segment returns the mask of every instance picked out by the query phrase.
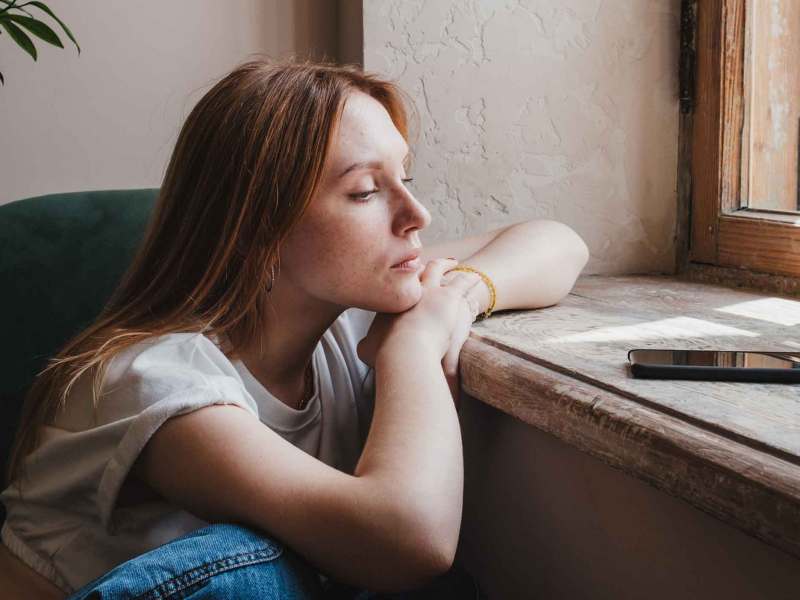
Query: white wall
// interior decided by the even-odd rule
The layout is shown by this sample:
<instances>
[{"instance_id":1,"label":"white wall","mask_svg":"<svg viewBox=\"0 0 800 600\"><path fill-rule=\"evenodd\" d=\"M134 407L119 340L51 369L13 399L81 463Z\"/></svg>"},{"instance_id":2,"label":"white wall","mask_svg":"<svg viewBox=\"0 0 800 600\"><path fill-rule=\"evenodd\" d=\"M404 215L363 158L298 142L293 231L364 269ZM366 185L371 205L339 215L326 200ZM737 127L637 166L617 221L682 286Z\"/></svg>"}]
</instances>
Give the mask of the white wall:
<instances>
[{"instance_id":1,"label":"white wall","mask_svg":"<svg viewBox=\"0 0 800 600\"><path fill-rule=\"evenodd\" d=\"M414 175L417 195L430 209L435 220L423 236L424 243L537 217L553 218L571 225L587 242L593 255L584 273L668 272L673 268L676 209L677 129L678 120L677 79L679 0L460 0L456 2L409 0L372 0L364 3L364 66L394 77L415 98L422 121Z\"/></svg>"},{"instance_id":2,"label":"white wall","mask_svg":"<svg viewBox=\"0 0 800 600\"><path fill-rule=\"evenodd\" d=\"M205 0L138 1L114 0L50 0L47 4L70 29L81 47L81 55L49 16L41 17L62 37L63 49L35 40L39 55L36 63L4 33L0 36L0 69L6 80L0 91L0 204L39 194L93 189L158 187L183 120L205 91L238 63L262 53L279 58L289 55L336 58L336 3L329 0L228 0L224 2ZM33 8L33 15L44 14Z\"/></svg>"},{"instance_id":3,"label":"white wall","mask_svg":"<svg viewBox=\"0 0 800 600\"><path fill-rule=\"evenodd\" d=\"M371 0L363 6L364 66L394 78L416 99L422 121L414 173L417 194L430 207L435 221L422 237L428 243L529 218L550 217L570 224L586 239L593 254L585 273L653 272L672 268L676 197L677 110L676 87L679 0L544 0L509 2L498 0ZM7 84L0 88L0 204L33 195L77 190L159 186L182 121L204 92L236 64L260 52L281 58L289 53L359 62L362 18L360 0L185 0L128 2L121 0L51 0L50 6L71 28L83 50L80 57L68 41L63 51L38 40L39 60L35 63L4 34L0 35L0 66Z\"/></svg>"}]
</instances>

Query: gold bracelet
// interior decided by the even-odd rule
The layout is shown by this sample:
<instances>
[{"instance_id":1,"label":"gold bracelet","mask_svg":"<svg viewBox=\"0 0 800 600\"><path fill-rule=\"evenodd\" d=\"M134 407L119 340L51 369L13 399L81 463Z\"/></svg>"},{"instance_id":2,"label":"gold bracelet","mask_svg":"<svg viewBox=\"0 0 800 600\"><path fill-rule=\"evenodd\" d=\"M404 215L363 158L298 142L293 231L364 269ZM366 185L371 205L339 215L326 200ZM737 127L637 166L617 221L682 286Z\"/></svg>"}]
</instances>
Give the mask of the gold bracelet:
<instances>
[{"instance_id":1,"label":"gold bracelet","mask_svg":"<svg viewBox=\"0 0 800 600\"><path fill-rule=\"evenodd\" d=\"M496 294L495 287L490 278L484 273L472 267L460 264L448 271L459 271L472 272L476 273L481 277L488 287L490 292L490 304L485 312L478 316L477 320L479 321L489 317L491 314L496 302Z\"/></svg>"}]
</instances>

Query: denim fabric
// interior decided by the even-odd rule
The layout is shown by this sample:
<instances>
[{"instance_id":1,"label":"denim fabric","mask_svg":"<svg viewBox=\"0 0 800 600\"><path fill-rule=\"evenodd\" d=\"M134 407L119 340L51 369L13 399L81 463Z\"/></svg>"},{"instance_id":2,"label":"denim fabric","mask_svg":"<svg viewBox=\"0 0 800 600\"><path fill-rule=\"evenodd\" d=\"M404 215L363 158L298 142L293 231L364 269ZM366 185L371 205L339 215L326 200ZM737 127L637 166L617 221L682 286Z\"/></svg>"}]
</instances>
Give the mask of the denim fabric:
<instances>
[{"instance_id":1,"label":"denim fabric","mask_svg":"<svg viewBox=\"0 0 800 600\"><path fill-rule=\"evenodd\" d=\"M400 593L382 594L346 585L330 579L322 584L314 568L288 547L247 527L225 523L216 524L194 531L121 564L69 596L66 600L93 600L104 599L135 600L180 599L203 600L219 599L244 600L256 599L317 600L482 600L486 598L475 580L465 571L456 565L423 589Z\"/></svg>"},{"instance_id":2,"label":"denim fabric","mask_svg":"<svg viewBox=\"0 0 800 600\"><path fill-rule=\"evenodd\" d=\"M312 567L283 545L246 527L228 523L212 525L196 530L123 563L72 594L67 600L127 599L146 600L166 599L175 600L189 598L193 600L208 599L264 600L277 599L303 600L323 597L319 577Z\"/></svg>"}]
</instances>

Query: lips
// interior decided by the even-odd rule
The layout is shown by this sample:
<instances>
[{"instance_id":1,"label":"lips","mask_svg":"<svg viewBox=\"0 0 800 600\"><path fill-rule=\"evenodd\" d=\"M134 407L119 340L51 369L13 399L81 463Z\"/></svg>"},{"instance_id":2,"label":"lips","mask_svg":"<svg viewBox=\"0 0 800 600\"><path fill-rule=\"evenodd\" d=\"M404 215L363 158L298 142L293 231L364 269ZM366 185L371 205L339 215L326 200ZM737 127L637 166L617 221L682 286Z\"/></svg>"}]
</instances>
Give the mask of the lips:
<instances>
[{"instance_id":1,"label":"lips","mask_svg":"<svg viewBox=\"0 0 800 600\"><path fill-rule=\"evenodd\" d=\"M396 267L405 262L410 261L415 259L419 256L420 252L419 250L415 250L410 254L407 255L392 266L392 267Z\"/></svg>"}]
</instances>

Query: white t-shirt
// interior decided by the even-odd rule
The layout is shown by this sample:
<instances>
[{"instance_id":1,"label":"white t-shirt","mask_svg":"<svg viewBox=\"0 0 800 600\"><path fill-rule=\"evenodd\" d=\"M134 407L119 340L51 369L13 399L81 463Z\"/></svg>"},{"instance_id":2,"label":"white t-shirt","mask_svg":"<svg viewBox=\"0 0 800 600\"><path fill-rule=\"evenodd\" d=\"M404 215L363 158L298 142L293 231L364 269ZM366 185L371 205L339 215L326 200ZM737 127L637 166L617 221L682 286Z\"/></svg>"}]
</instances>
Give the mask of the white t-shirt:
<instances>
[{"instance_id":1,"label":"white t-shirt","mask_svg":"<svg viewBox=\"0 0 800 600\"><path fill-rule=\"evenodd\" d=\"M358 460L371 422L374 397L374 371L359 359L355 348L367 332L375 313L353 307L342 313L322 337L313 354L315 394L302 410L295 410L277 399L255 379L240 360L229 360L211 338L199 333L173 333L141 342L112 358L103 387L104 394L93 411L88 377L79 381L70 393L64 412L59 413L53 424L42 429L42 444L25 460L29 475L21 498L15 482L0 494L8 512L0 536L11 552L69 594L123 562L209 523L165 501L148 501L131 506L115 507L116 497L134 461L150 437L168 418L214 404L239 404L288 441L333 467L352 474Z\"/></svg>"}]
</instances>

